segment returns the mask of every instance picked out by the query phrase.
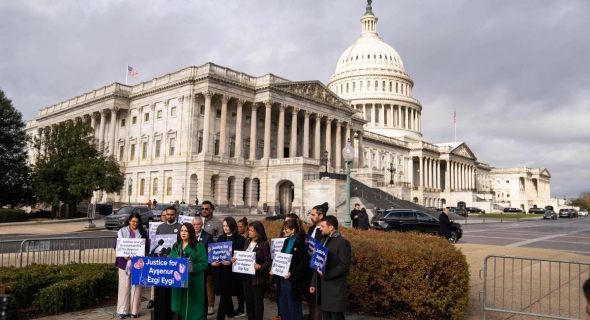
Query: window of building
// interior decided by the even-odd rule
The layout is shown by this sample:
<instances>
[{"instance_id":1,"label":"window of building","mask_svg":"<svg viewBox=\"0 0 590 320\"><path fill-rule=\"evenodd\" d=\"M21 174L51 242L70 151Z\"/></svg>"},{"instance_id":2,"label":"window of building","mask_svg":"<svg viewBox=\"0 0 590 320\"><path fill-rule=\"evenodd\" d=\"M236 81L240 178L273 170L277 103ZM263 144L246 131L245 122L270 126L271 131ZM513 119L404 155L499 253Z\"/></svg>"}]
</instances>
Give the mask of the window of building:
<instances>
[{"instance_id":1,"label":"window of building","mask_svg":"<svg viewBox=\"0 0 590 320\"><path fill-rule=\"evenodd\" d=\"M216 109L216 118L219 118L217 119L221 118L221 116L222 110L220 109Z\"/></svg>"},{"instance_id":2,"label":"window of building","mask_svg":"<svg viewBox=\"0 0 590 320\"><path fill-rule=\"evenodd\" d=\"M202 105L200 107L200 114L203 115L205 114L205 107L206 106Z\"/></svg>"},{"instance_id":3,"label":"window of building","mask_svg":"<svg viewBox=\"0 0 590 320\"><path fill-rule=\"evenodd\" d=\"M392 82L389 82L389 91L392 92Z\"/></svg>"},{"instance_id":4,"label":"window of building","mask_svg":"<svg viewBox=\"0 0 590 320\"><path fill-rule=\"evenodd\" d=\"M231 114L230 121L232 122L236 122L237 118L237 113L235 112L231 112Z\"/></svg>"},{"instance_id":5,"label":"window of building","mask_svg":"<svg viewBox=\"0 0 590 320\"><path fill-rule=\"evenodd\" d=\"M250 124L251 122L251 116L247 115L245 118L245 124Z\"/></svg>"},{"instance_id":6,"label":"window of building","mask_svg":"<svg viewBox=\"0 0 590 320\"><path fill-rule=\"evenodd\" d=\"M134 160L135 154L135 144L131 144L130 149L130 160Z\"/></svg>"},{"instance_id":7,"label":"window of building","mask_svg":"<svg viewBox=\"0 0 590 320\"><path fill-rule=\"evenodd\" d=\"M119 149L119 161L123 161L124 151L124 146L120 146Z\"/></svg>"},{"instance_id":8,"label":"window of building","mask_svg":"<svg viewBox=\"0 0 590 320\"><path fill-rule=\"evenodd\" d=\"M509 183L509 180L506 180L506 183Z\"/></svg>"},{"instance_id":9,"label":"window of building","mask_svg":"<svg viewBox=\"0 0 590 320\"><path fill-rule=\"evenodd\" d=\"M218 139L217 138L214 142L214 155L219 155L219 152L220 144Z\"/></svg>"},{"instance_id":10,"label":"window of building","mask_svg":"<svg viewBox=\"0 0 590 320\"><path fill-rule=\"evenodd\" d=\"M259 140L257 144L256 153L256 157L257 159L261 159L263 156L264 142L260 140Z\"/></svg>"},{"instance_id":11,"label":"window of building","mask_svg":"<svg viewBox=\"0 0 590 320\"><path fill-rule=\"evenodd\" d=\"M249 159L250 157L250 143L247 139L243 141L243 147L244 157L245 159Z\"/></svg>"},{"instance_id":12,"label":"window of building","mask_svg":"<svg viewBox=\"0 0 590 320\"><path fill-rule=\"evenodd\" d=\"M172 107L170 110L170 115L171 117L175 117L177 112L177 107Z\"/></svg>"},{"instance_id":13,"label":"window of building","mask_svg":"<svg viewBox=\"0 0 590 320\"><path fill-rule=\"evenodd\" d=\"M166 193L167 196L171 196L172 194L172 179L173 178L169 177L167 178Z\"/></svg>"},{"instance_id":14,"label":"window of building","mask_svg":"<svg viewBox=\"0 0 590 320\"><path fill-rule=\"evenodd\" d=\"M203 136L202 131L199 131L198 134L198 152L200 153L202 151L203 145Z\"/></svg>"},{"instance_id":15,"label":"window of building","mask_svg":"<svg viewBox=\"0 0 590 320\"><path fill-rule=\"evenodd\" d=\"M157 113L157 119L162 119L162 115L163 111L162 110L158 110Z\"/></svg>"},{"instance_id":16,"label":"window of building","mask_svg":"<svg viewBox=\"0 0 590 320\"><path fill-rule=\"evenodd\" d=\"M233 137L232 136L229 140L229 155L230 157L234 157L235 155L235 138Z\"/></svg>"},{"instance_id":17,"label":"window of building","mask_svg":"<svg viewBox=\"0 0 590 320\"><path fill-rule=\"evenodd\" d=\"M159 158L160 157L161 149L161 140L156 140L155 145L155 158Z\"/></svg>"},{"instance_id":18,"label":"window of building","mask_svg":"<svg viewBox=\"0 0 590 320\"><path fill-rule=\"evenodd\" d=\"M144 195L145 189L145 179L141 179L140 182L139 191L139 195L142 196Z\"/></svg>"},{"instance_id":19,"label":"window of building","mask_svg":"<svg viewBox=\"0 0 590 320\"><path fill-rule=\"evenodd\" d=\"M401 94L404 94L404 85L402 82L401 89Z\"/></svg>"},{"instance_id":20,"label":"window of building","mask_svg":"<svg viewBox=\"0 0 590 320\"><path fill-rule=\"evenodd\" d=\"M364 152L364 155L365 159L369 159L368 153L366 152Z\"/></svg>"},{"instance_id":21,"label":"window of building","mask_svg":"<svg viewBox=\"0 0 590 320\"><path fill-rule=\"evenodd\" d=\"M142 145L142 159L146 159L147 157L148 142L143 142Z\"/></svg>"},{"instance_id":22,"label":"window of building","mask_svg":"<svg viewBox=\"0 0 590 320\"><path fill-rule=\"evenodd\" d=\"M271 124L271 128L274 130L276 130L278 126L278 123L276 121L272 121Z\"/></svg>"},{"instance_id":23,"label":"window of building","mask_svg":"<svg viewBox=\"0 0 590 320\"><path fill-rule=\"evenodd\" d=\"M356 83L354 81L352 84L352 92L355 92L356 87Z\"/></svg>"},{"instance_id":24,"label":"window of building","mask_svg":"<svg viewBox=\"0 0 590 320\"><path fill-rule=\"evenodd\" d=\"M135 125L137 122L137 116L133 116L132 119L132 125Z\"/></svg>"},{"instance_id":25,"label":"window of building","mask_svg":"<svg viewBox=\"0 0 590 320\"><path fill-rule=\"evenodd\" d=\"M382 86L382 91L386 91L386 83L387 82L383 81Z\"/></svg>"},{"instance_id":26,"label":"window of building","mask_svg":"<svg viewBox=\"0 0 590 320\"><path fill-rule=\"evenodd\" d=\"M340 84L340 93L343 93L343 84Z\"/></svg>"},{"instance_id":27,"label":"window of building","mask_svg":"<svg viewBox=\"0 0 590 320\"><path fill-rule=\"evenodd\" d=\"M367 91L370 91L370 86L371 82L369 81L367 81Z\"/></svg>"},{"instance_id":28,"label":"window of building","mask_svg":"<svg viewBox=\"0 0 590 320\"><path fill-rule=\"evenodd\" d=\"M157 195L158 189L158 178L154 178L152 184L152 193L153 195Z\"/></svg>"},{"instance_id":29,"label":"window of building","mask_svg":"<svg viewBox=\"0 0 590 320\"><path fill-rule=\"evenodd\" d=\"M346 83L346 93L350 92L349 91L349 83Z\"/></svg>"},{"instance_id":30,"label":"window of building","mask_svg":"<svg viewBox=\"0 0 590 320\"><path fill-rule=\"evenodd\" d=\"M359 87L359 91L363 91L363 81L360 81Z\"/></svg>"},{"instance_id":31,"label":"window of building","mask_svg":"<svg viewBox=\"0 0 590 320\"><path fill-rule=\"evenodd\" d=\"M126 119L121 119L120 123L120 127L125 127L125 125Z\"/></svg>"},{"instance_id":32,"label":"window of building","mask_svg":"<svg viewBox=\"0 0 590 320\"><path fill-rule=\"evenodd\" d=\"M150 114L149 113L145 113L144 116L144 122L148 122L150 118Z\"/></svg>"},{"instance_id":33,"label":"window of building","mask_svg":"<svg viewBox=\"0 0 590 320\"><path fill-rule=\"evenodd\" d=\"M399 91L399 83L396 82L396 88L395 92L398 93Z\"/></svg>"},{"instance_id":34,"label":"window of building","mask_svg":"<svg viewBox=\"0 0 590 320\"><path fill-rule=\"evenodd\" d=\"M264 119L258 119L258 127L264 127Z\"/></svg>"},{"instance_id":35,"label":"window of building","mask_svg":"<svg viewBox=\"0 0 590 320\"><path fill-rule=\"evenodd\" d=\"M510 196L510 194L507 194L506 197L509 198Z\"/></svg>"},{"instance_id":36,"label":"window of building","mask_svg":"<svg viewBox=\"0 0 590 320\"><path fill-rule=\"evenodd\" d=\"M174 155L175 151L175 138L170 138L169 143L169 155L172 156Z\"/></svg>"},{"instance_id":37,"label":"window of building","mask_svg":"<svg viewBox=\"0 0 590 320\"><path fill-rule=\"evenodd\" d=\"M378 81L375 81L375 91L378 91Z\"/></svg>"},{"instance_id":38,"label":"window of building","mask_svg":"<svg viewBox=\"0 0 590 320\"><path fill-rule=\"evenodd\" d=\"M289 124L285 124L284 129L285 127L285 131L288 133L286 134L290 134L290 126Z\"/></svg>"}]
</instances>

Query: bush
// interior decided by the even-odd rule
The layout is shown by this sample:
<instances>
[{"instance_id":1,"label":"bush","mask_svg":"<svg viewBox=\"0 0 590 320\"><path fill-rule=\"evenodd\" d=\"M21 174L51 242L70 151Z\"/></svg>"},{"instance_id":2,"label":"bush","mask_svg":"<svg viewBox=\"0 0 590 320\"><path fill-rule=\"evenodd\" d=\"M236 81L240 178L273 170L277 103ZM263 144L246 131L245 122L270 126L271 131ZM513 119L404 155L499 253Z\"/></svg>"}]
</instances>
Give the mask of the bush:
<instances>
[{"instance_id":1,"label":"bush","mask_svg":"<svg viewBox=\"0 0 590 320\"><path fill-rule=\"evenodd\" d=\"M25 211L21 210L11 209L6 209L0 208L0 223L15 222L19 222L26 221Z\"/></svg>"},{"instance_id":2,"label":"bush","mask_svg":"<svg viewBox=\"0 0 590 320\"><path fill-rule=\"evenodd\" d=\"M351 268L348 277L348 311L383 318L410 319L461 319L469 303L469 269L465 256L453 245L442 238L426 234L410 233L389 233L378 231L362 231L341 227L340 231L350 241L352 248ZM271 238L278 237L283 223L272 222L264 222L267 235Z\"/></svg>"},{"instance_id":3,"label":"bush","mask_svg":"<svg viewBox=\"0 0 590 320\"><path fill-rule=\"evenodd\" d=\"M13 316L19 308L39 308L41 312L56 314L66 311L74 311L90 306L95 298L116 294L118 278L116 266L109 264L80 264L74 263L60 266L33 265L22 268L8 267L0 267L0 294L10 294L12 297L10 307Z\"/></svg>"}]
</instances>

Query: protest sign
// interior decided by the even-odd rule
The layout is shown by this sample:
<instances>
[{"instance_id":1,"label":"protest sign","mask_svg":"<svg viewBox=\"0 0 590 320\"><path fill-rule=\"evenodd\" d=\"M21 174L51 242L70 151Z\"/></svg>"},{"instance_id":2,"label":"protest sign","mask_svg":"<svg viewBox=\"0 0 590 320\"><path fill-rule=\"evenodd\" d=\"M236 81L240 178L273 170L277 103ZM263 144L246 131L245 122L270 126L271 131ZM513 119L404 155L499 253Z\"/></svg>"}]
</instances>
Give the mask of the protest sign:
<instances>
[{"instance_id":1,"label":"protest sign","mask_svg":"<svg viewBox=\"0 0 590 320\"><path fill-rule=\"evenodd\" d=\"M276 253L280 253L282 249L284 242L287 238L273 238L275 239L271 239L271 246L270 251L271 255L271 259L275 259L275 257Z\"/></svg>"},{"instance_id":2,"label":"protest sign","mask_svg":"<svg viewBox=\"0 0 590 320\"><path fill-rule=\"evenodd\" d=\"M169 258L147 257L137 257L132 259L131 280L133 285L152 286L179 287L188 288L189 260L185 258Z\"/></svg>"},{"instance_id":3,"label":"protest sign","mask_svg":"<svg viewBox=\"0 0 590 320\"><path fill-rule=\"evenodd\" d=\"M150 252L156 247L160 239L164 240L164 243L156 249L156 253L160 251L163 248L172 248L174 244L177 240L177 235L175 234L163 234L159 235L154 235L154 237L150 238Z\"/></svg>"},{"instance_id":4,"label":"protest sign","mask_svg":"<svg viewBox=\"0 0 590 320\"><path fill-rule=\"evenodd\" d=\"M163 223L164 222L150 222L149 225L148 235L149 239L153 239L154 235L155 237L157 227Z\"/></svg>"},{"instance_id":5,"label":"protest sign","mask_svg":"<svg viewBox=\"0 0 590 320\"><path fill-rule=\"evenodd\" d=\"M320 242L314 238L308 235L306 235L306 239L305 241L308 251L308 253L311 257L315 251L316 246L320 246Z\"/></svg>"},{"instance_id":6,"label":"protest sign","mask_svg":"<svg viewBox=\"0 0 590 320\"><path fill-rule=\"evenodd\" d=\"M318 267L323 274L325 271L326 257L327 259L328 250L326 247L322 246L318 243L315 248L315 251L312 256L310 260L310 268L311 268L317 271Z\"/></svg>"},{"instance_id":7,"label":"protest sign","mask_svg":"<svg viewBox=\"0 0 590 320\"><path fill-rule=\"evenodd\" d=\"M271 270L273 274L274 275L281 276L283 277L289 273L290 263L291 265L292 256L291 254L281 253L280 252L275 255L275 259L273 261Z\"/></svg>"},{"instance_id":8,"label":"protest sign","mask_svg":"<svg viewBox=\"0 0 590 320\"><path fill-rule=\"evenodd\" d=\"M230 261L232 254L232 244L231 240L226 242L222 242L214 243L209 244L208 249L208 263L226 261Z\"/></svg>"},{"instance_id":9,"label":"protest sign","mask_svg":"<svg viewBox=\"0 0 590 320\"><path fill-rule=\"evenodd\" d=\"M116 245L116 257L139 256L145 256L145 251L146 239L142 238L117 238Z\"/></svg>"},{"instance_id":10,"label":"protest sign","mask_svg":"<svg viewBox=\"0 0 590 320\"><path fill-rule=\"evenodd\" d=\"M192 221L193 217L191 216L187 216L182 215L178 216L178 222L182 224L187 223L192 224Z\"/></svg>"},{"instance_id":11,"label":"protest sign","mask_svg":"<svg viewBox=\"0 0 590 320\"><path fill-rule=\"evenodd\" d=\"M241 273L254 275L255 271L254 266L256 258L256 252L236 251L234 253L234 257L236 260L232 265L232 271L237 273Z\"/></svg>"}]
</instances>

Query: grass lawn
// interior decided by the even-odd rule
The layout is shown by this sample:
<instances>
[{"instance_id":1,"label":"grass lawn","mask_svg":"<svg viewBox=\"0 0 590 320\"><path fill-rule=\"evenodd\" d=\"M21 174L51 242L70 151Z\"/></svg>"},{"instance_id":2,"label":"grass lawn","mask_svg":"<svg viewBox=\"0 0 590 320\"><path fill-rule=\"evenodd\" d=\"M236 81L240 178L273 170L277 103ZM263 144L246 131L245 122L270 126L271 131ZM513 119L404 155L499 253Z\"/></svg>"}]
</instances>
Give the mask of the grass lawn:
<instances>
[{"instance_id":1,"label":"grass lawn","mask_svg":"<svg viewBox=\"0 0 590 320\"><path fill-rule=\"evenodd\" d=\"M481 218L485 217L486 218L502 218L508 219L529 218L540 218L540 219L544 216L541 214L534 214L514 213L489 213L485 214L481 214L476 217Z\"/></svg>"}]
</instances>

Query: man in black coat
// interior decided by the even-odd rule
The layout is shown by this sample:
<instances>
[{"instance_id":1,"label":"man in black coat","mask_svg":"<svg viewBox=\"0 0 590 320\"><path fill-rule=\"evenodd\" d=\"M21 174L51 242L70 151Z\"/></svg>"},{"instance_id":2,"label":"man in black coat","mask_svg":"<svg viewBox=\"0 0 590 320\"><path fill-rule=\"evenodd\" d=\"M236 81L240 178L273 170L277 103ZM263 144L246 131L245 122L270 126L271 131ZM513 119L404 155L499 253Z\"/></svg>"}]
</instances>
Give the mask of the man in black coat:
<instances>
[{"instance_id":1,"label":"man in black coat","mask_svg":"<svg viewBox=\"0 0 590 320\"><path fill-rule=\"evenodd\" d=\"M324 238L322 245L328 249L324 274L318 269L314 274L310 288L310 292L315 292L319 281L319 289L320 303L322 307L323 320L345 320L344 313L346 309L347 297L348 290L347 277L351 264L351 246L349 241L342 236L338 230L338 221L336 217L331 215L323 218L321 222L321 227Z\"/></svg>"},{"instance_id":2,"label":"man in black coat","mask_svg":"<svg viewBox=\"0 0 590 320\"><path fill-rule=\"evenodd\" d=\"M358 210L357 219L357 228L361 230L369 230L370 226L369 218L367 213L365 209L364 208L359 211Z\"/></svg>"},{"instance_id":3,"label":"man in black coat","mask_svg":"<svg viewBox=\"0 0 590 320\"><path fill-rule=\"evenodd\" d=\"M352 227L356 229L358 228L358 215L360 211L360 204L355 202L354 209L351 211L350 216L352 223Z\"/></svg>"},{"instance_id":4,"label":"man in black coat","mask_svg":"<svg viewBox=\"0 0 590 320\"><path fill-rule=\"evenodd\" d=\"M204 230L203 229L203 222L201 217L194 217L192 220L192 224L195 229L195 233L196 235L197 241L203 244L205 248L206 252L208 252L208 245L213 242L213 236ZM204 314L207 315L208 311L208 304L207 287L205 284L204 289ZM211 267L209 264L204 273L205 279L211 275Z\"/></svg>"},{"instance_id":5,"label":"man in black coat","mask_svg":"<svg viewBox=\"0 0 590 320\"><path fill-rule=\"evenodd\" d=\"M321 231L321 221L324 217L328 209L327 203L324 205L315 206L310 213L310 220L312 221L313 225L309 227L307 234L311 237L323 243L323 235ZM312 293L306 290L305 294L308 304L310 317L309 320L322 320L322 311L321 306L318 302L317 292ZM307 282L311 287L311 282L314 274L316 271L309 268L307 276Z\"/></svg>"},{"instance_id":6,"label":"man in black coat","mask_svg":"<svg viewBox=\"0 0 590 320\"><path fill-rule=\"evenodd\" d=\"M445 208L441 214L439 216L439 221L440 225L439 230L439 235L445 238L445 239L449 239L452 237L451 230L452 223L449 218L448 216L449 212L449 208Z\"/></svg>"}]
</instances>

